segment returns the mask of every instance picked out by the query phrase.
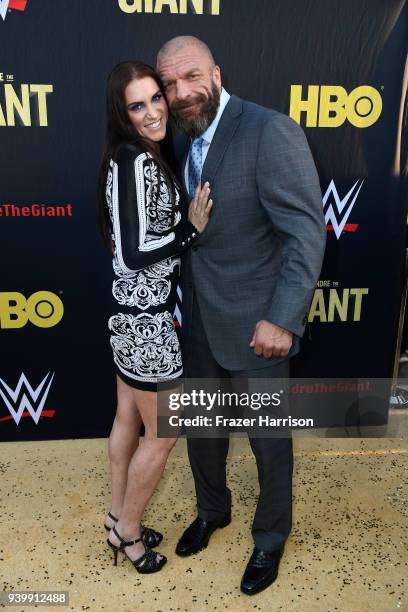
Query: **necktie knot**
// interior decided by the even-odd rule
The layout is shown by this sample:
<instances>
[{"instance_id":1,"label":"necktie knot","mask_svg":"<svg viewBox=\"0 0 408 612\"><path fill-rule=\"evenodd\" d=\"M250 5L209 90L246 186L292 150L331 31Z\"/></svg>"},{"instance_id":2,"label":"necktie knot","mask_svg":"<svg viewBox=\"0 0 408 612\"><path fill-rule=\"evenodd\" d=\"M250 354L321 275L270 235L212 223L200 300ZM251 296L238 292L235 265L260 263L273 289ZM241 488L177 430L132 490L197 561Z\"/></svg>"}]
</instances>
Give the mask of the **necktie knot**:
<instances>
[{"instance_id":1,"label":"necktie knot","mask_svg":"<svg viewBox=\"0 0 408 612\"><path fill-rule=\"evenodd\" d=\"M189 194L191 198L193 198L198 184L199 184L201 178L202 166L202 147L203 139L204 138L200 137L193 140L191 145L189 159Z\"/></svg>"}]
</instances>

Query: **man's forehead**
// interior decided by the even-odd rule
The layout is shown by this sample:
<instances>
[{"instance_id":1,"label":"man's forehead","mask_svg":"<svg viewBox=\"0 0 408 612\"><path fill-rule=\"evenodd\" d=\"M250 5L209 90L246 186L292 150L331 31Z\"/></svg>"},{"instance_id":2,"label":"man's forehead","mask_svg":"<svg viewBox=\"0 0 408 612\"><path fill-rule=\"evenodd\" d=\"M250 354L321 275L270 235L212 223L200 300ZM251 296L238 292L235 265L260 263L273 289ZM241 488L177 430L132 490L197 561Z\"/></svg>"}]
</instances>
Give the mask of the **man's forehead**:
<instances>
[{"instance_id":1,"label":"man's forehead","mask_svg":"<svg viewBox=\"0 0 408 612\"><path fill-rule=\"evenodd\" d=\"M210 62L205 53L194 47L189 47L174 53L170 53L163 56L159 56L158 68L161 75L165 75L176 74L180 75L192 69L204 69L209 68Z\"/></svg>"}]
</instances>

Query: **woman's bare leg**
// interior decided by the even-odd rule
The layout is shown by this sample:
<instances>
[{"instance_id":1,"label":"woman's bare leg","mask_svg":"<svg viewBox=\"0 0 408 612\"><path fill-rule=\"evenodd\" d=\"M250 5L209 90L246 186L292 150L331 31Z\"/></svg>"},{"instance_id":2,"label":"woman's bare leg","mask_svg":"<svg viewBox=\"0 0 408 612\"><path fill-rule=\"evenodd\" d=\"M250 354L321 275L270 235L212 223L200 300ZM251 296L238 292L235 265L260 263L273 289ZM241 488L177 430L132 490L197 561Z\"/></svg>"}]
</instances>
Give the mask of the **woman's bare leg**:
<instances>
[{"instance_id":1,"label":"woman's bare leg","mask_svg":"<svg viewBox=\"0 0 408 612\"><path fill-rule=\"evenodd\" d=\"M126 491L122 508L116 528L121 537L127 540L132 540L140 537L141 529L141 519L146 506L154 492L164 469L169 454L178 438L157 438L157 393L133 389L134 396L142 419L145 426L145 437L140 439L140 443L131 460L129 466ZM144 552L144 547L142 543L138 543L126 548L127 555L134 560L140 557ZM111 530L109 538L113 544L119 545L119 541Z\"/></svg>"},{"instance_id":2,"label":"woman's bare leg","mask_svg":"<svg viewBox=\"0 0 408 612\"><path fill-rule=\"evenodd\" d=\"M139 443L139 438L142 421L133 392L133 389L117 376L117 409L115 418L109 439L108 445L111 473L111 489L112 495L110 511L117 519L121 514L127 483L129 464ZM111 528L115 523L109 516L105 516L105 524Z\"/></svg>"}]
</instances>

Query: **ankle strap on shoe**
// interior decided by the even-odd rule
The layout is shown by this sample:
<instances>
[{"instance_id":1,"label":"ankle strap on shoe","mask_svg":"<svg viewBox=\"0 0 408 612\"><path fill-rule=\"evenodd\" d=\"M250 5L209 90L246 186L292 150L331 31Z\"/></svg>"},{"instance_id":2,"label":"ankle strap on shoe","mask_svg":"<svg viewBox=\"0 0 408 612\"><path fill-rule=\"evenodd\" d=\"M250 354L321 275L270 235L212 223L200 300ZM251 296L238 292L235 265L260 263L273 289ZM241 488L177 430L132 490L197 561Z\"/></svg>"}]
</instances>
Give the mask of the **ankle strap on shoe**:
<instances>
[{"instance_id":1,"label":"ankle strap on shoe","mask_svg":"<svg viewBox=\"0 0 408 612\"><path fill-rule=\"evenodd\" d=\"M142 541L141 538L136 539L129 541L124 540L119 534L117 531L115 525L112 529L115 536L119 539L120 543L119 549L120 548L124 548Z\"/></svg>"},{"instance_id":2,"label":"ankle strap on shoe","mask_svg":"<svg viewBox=\"0 0 408 612\"><path fill-rule=\"evenodd\" d=\"M117 522L118 521L118 517L117 519L110 511L107 513L108 517L110 517L113 521Z\"/></svg>"}]
</instances>

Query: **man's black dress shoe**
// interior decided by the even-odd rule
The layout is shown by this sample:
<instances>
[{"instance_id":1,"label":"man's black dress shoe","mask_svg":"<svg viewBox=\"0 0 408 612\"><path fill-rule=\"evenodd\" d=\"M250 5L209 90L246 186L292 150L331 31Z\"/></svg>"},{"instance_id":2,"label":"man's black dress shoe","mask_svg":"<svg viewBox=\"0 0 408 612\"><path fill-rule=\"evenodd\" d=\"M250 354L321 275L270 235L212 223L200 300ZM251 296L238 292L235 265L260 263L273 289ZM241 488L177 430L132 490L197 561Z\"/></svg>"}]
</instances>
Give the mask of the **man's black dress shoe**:
<instances>
[{"instance_id":1,"label":"man's black dress shoe","mask_svg":"<svg viewBox=\"0 0 408 612\"><path fill-rule=\"evenodd\" d=\"M198 516L193 522L184 532L176 547L176 553L180 556L187 556L197 552L205 548L208 544L211 534L218 528L222 528L231 523L231 517L228 516L222 519L214 521L204 521Z\"/></svg>"},{"instance_id":2,"label":"man's black dress shoe","mask_svg":"<svg viewBox=\"0 0 408 612\"><path fill-rule=\"evenodd\" d=\"M241 582L241 591L249 595L256 594L269 586L277 578L280 560L283 553L284 547L280 549L271 551L255 548L248 563Z\"/></svg>"}]
</instances>

